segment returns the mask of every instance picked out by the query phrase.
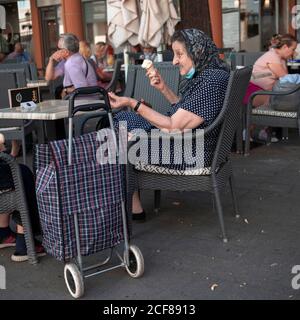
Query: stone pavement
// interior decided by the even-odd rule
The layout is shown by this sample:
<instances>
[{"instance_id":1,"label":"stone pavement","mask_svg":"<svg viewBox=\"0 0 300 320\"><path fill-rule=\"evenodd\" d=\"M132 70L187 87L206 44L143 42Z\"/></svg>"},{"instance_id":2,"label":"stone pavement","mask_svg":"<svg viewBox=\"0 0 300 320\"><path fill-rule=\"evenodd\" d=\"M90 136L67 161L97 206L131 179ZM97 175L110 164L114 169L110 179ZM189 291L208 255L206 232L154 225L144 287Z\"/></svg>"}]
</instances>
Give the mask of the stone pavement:
<instances>
[{"instance_id":1,"label":"stone pavement","mask_svg":"<svg viewBox=\"0 0 300 320\"><path fill-rule=\"evenodd\" d=\"M237 191L242 217L237 220L233 217L230 194L226 192L222 194L225 217L225 224L230 241L225 245L219 238L220 230L216 214L212 212L211 195L204 193L164 193L161 211L157 214L152 213L153 197L152 192L143 192L143 199L148 219L146 223L133 223L134 236L131 243L137 244L143 253L145 261L145 275L139 279L131 279L124 269L118 269L85 280L85 299L113 300L118 299L133 300L140 299L144 300L221 299L282 299L291 300L300 298L300 291L293 289L291 283L294 276L291 271L294 265L300 265L300 140L294 131L293 136L288 142L282 142L253 149L250 156L246 158L239 155L233 155L233 161L237 187ZM0 265L5 266L7 274L7 290L0 290L0 299L71 299L64 283L63 272L63 264L48 256L42 258L37 266L32 266L27 263L18 264L11 262L9 258L13 249L0 250ZM95 259L89 256L88 260Z\"/></svg>"}]
</instances>

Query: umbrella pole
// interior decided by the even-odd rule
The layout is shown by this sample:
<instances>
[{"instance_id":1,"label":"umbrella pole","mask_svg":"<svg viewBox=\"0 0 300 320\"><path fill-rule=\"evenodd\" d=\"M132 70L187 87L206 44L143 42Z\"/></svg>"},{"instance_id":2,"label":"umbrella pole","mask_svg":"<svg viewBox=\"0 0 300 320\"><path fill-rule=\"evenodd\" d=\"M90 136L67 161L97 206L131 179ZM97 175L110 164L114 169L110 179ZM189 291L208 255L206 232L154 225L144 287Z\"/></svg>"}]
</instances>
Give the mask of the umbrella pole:
<instances>
[{"instance_id":1,"label":"umbrella pole","mask_svg":"<svg viewBox=\"0 0 300 320\"><path fill-rule=\"evenodd\" d=\"M124 58L125 75L125 83L127 83L128 66L129 64L129 53L128 55L129 48L127 44L124 48L123 54Z\"/></svg>"},{"instance_id":2,"label":"umbrella pole","mask_svg":"<svg viewBox=\"0 0 300 320\"><path fill-rule=\"evenodd\" d=\"M163 49L162 45L159 45L158 49L157 47L157 61L159 62L163 62L163 56L162 51L163 53Z\"/></svg>"}]
</instances>

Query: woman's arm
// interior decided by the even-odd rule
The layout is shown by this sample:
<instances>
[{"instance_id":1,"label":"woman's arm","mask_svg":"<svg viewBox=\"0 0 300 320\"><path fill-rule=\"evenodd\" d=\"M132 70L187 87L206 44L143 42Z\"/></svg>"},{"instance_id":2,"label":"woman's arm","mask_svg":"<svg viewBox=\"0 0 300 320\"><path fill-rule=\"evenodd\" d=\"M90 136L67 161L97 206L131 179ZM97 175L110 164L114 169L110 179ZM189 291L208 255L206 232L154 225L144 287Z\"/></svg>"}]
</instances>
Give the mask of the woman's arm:
<instances>
[{"instance_id":1,"label":"woman's arm","mask_svg":"<svg viewBox=\"0 0 300 320\"><path fill-rule=\"evenodd\" d=\"M183 109L179 109L172 117L165 116L154 110L142 103L141 102L137 112L144 118L150 122L154 126L162 130L165 130L170 132L177 131L183 131L187 129L192 129L198 127L205 120L191 112L187 111ZM138 101L132 98L116 96L114 93L109 93L110 101L112 108L118 108L128 106L133 109L137 106Z\"/></svg>"},{"instance_id":2,"label":"woman's arm","mask_svg":"<svg viewBox=\"0 0 300 320\"><path fill-rule=\"evenodd\" d=\"M281 64L277 63L268 63L267 65L268 67L274 75L278 78L282 77L288 74L288 70Z\"/></svg>"}]
</instances>

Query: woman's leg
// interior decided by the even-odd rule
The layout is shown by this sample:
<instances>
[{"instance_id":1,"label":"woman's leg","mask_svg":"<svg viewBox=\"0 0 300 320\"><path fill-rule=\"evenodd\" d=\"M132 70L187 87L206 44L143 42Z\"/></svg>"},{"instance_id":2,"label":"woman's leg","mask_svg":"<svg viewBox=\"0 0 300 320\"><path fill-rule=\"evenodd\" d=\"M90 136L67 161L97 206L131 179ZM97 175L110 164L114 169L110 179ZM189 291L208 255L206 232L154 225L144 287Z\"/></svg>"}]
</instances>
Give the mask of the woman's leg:
<instances>
[{"instance_id":1,"label":"woman's leg","mask_svg":"<svg viewBox=\"0 0 300 320\"><path fill-rule=\"evenodd\" d=\"M9 213L2 213L1 211L0 216L0 248L3 248L15 246L15 237L9 227L10 215ZM0 189L3 190L9 189L13 188L13 182L11 174L8 165L3 163L0 163ZM4 135L0 136L1 142L5 142L4 139Z\"/></svg>"},{"instance_id":2,"label":"woman's leg","mask_svg":"<svg viewBox=\"0 0 300 320\"><path fill-rule=\"evenodd\" d=\"M9 226L9 214L5 213L0 213L0 228L5 228Z\"/></svg>"},{"instance_id":3,"label":"woman's leg","mask_svg":"<svg viewBox=\"0 0 300 320\"><path fill-rule=\"evenodd\" d=\"M23 181L25 188L25 193L31 221L32 227L33 232L35 235L40 234L40 229L38 209L37 205L35 189L35 185L33 175L31 171L27 166L20 164L21 173ZM13 212L13 218L17 225L16 247L16 251L11 257L12 261L19 262L27 261L28 259L26 244L24 236L24 230L20 216L19 212ZM45 254L44 249L39 242L35 240L36 244L35 249L38 256L44 256Z\"/></svg>"},{"instance_id":4,"label":"woman's leg","mask_svg":"<svg viewBox=\"0 0 300 320\"><path fill-rule=\"evenodd\" d=\"M5 151L6 148L5 147L4 142L5 144L5 139L4 135L0 133L0 152Z\"/></svg>"},{"instance_id":5,"label":"woman's leg","mask_svg":"<svg viewBox=\"0 0 300 320\"><path fill-rule=\"evenodd\" d=\"M33 232L35 235L40 234L40 228L38 208L36 199L35 186L33 174L30 169L26 166L22 164L20 164L21 173L23 181L27 203L30 215L30 218L32 226ZM16 224L20 226L19 231L20 229L20 233L24 233L23 232L22 224L20 216L18 212L14 212L13 215L13 219L16 223Z\"/></svg>"},{"instance_id":6,"label":"woman's leg","mask_svg":"<svg viewBox=\"0 0 300 320\"><path fill-rule=\"evenodd\" d=\"M16 157L19 155L20 148L20 144L19 141L15 140L12 140L11 156Z\"/></svg>"},{"instance_id":7,"label":"woman's leg","mask_svg":"<svg viewBox=\"0 0 300 320\"><path fill-rule=\"evenodd\" d=\"M5 138L3 134L1 132L0 135L0 144L4 144L5 142Z\"/></svg>"},{"instance_id":8,"label":"woman's leg","mask_svg":"<svg viewBox=\"0 0 300 320\"><path fill-rule=\"evenodd\" d=\"M9 227L9 223L10 215L6 213L0 213L0 249L4 248L9 247L15 246L16 240L16 239Z\"/></svg>"},{"instance_id":9,"label":"woman's leg","mask_svg":"<svg viewBox=\"0 0 300 320\"><path fill-rule=\"evenodd\" d=\"M140 192L136 191L133 193L132 206L132 213L134 214L138 214L143 212L142 204L141 203L139 193Z\"/></svg>"},{"instance_id":10,"label":"woman's leg","mask_svg":"<svg viewBox=\"0 0 300 320\"><path fill-rule=\"evenodd\" d=\"M269 102L269 96L263 95L259 96L256 96L254 99L253 103L253 107L255 108L259 107L263 105L267 105Z\"/></svg>"}]
</instances>

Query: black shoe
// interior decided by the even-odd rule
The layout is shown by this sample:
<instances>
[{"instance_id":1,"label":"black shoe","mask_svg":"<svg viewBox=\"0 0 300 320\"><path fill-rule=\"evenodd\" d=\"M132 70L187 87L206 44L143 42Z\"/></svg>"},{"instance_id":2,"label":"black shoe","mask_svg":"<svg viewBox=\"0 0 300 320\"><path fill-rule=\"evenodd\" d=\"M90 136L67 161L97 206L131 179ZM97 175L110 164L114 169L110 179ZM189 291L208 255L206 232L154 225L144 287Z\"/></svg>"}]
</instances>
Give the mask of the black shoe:
<instances>
[{"instance_id":1,"label":"black shoe","mask_svg":"<svg viewBox=\"0 0 300 320\"><path fill-rule=\"evenodd\" d=\"M140 213L132 213L132 220L140 222L144 222L146 219L146 212L144 210Z\"/></svg>"}]
</instances>

